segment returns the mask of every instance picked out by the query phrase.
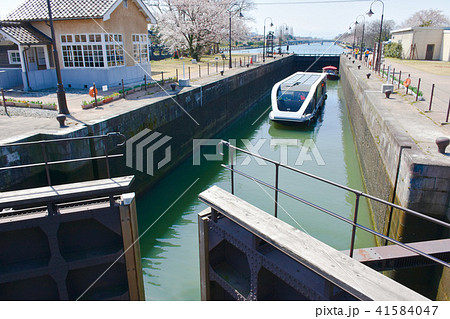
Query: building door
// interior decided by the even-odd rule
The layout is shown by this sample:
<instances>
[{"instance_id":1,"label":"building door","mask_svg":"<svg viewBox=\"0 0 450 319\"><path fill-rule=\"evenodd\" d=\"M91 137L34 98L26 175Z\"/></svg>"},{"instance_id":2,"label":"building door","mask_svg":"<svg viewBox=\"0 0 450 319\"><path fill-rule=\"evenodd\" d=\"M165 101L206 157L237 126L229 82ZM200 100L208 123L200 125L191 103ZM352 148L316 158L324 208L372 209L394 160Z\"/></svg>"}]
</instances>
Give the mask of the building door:
<instances>
[{"instance_id":1,"label":"building door","mask_svg":"<svg viewBox=\"0 0 450 319\"><path fill-rule=\"evenodd\" d=\"M27 61L28 71L35 71L39 68L37 68L36 55L35 48L31 48L27 50L26 51Z\"/></svg>"},{"instance_id":2,"label":"building door","mask_svg":"<svg viewBox=\"0 0 450 319\"><path fill-rule=\"evenodd\" d=\"M427 46L425 60L432 60L433 58L434 50L434 46L436 45L432 44L428 44Z\"/></svg>"},{"instance_id":3,"label":"building door","mask_svg":"<svg viewBox=\"0 0 450 319\"><path fill-rule=\"evenodd\" d=\"M46 63L45 54L44 50L46 50L42 47L38 47L36 48L37 58L37 62L38 70L45 70L46 68Z\"/></svg>"}]
</instances>

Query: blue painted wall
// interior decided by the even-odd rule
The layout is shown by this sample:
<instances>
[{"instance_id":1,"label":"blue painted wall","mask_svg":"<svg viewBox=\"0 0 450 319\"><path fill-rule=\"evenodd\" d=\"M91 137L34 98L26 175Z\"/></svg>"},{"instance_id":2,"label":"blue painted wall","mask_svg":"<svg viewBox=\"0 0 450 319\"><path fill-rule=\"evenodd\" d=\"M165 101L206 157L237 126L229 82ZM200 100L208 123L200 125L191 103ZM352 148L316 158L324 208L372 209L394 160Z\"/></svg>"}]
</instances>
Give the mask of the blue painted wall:
<instances>
[{"instance_id":1,"label":"blue painted wall","mask_svg":"<svg viewBox=\"0 0 450 319\"><path fill-rule=\"evenodd\" d=\"M93 82L99 87L105 85L112 87L116 87L121 85L122 78L125 85L143 81L144 75L147 75L148 80L151 76L151 67L150 62L129 67L117 67L105 69L86 68L72 69L61 69L62 80L65 88L73 88L82 89L92 86ZM7 89L17 86L24 85L24 90L39 90L52 88L56 88L57 84L56 72L55 69L34 71L28 71L28 87L26 74L22 73L21 69L0 69L0 87Z\"/></svg>"},{"instance_id":2,"label":"blue painted wall","mask_svg":"<svg viewBox=\"0 0 450 319\"><path fill-rule=\"evenodd\" d=\"M22 85L22 73L21 69L3 68L1 69L0 70L0 88L7 89Z\"/></svg>"}]
</instances>

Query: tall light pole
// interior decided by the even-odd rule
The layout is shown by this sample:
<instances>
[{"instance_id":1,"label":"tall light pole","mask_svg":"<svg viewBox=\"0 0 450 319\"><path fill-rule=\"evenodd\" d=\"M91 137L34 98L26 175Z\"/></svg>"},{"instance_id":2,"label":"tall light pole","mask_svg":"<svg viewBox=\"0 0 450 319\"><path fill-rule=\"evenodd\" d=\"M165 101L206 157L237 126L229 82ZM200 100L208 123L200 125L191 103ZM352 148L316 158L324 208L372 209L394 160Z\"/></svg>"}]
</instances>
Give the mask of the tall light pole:
<instances>
[{"instance_id":1,"label":"tall light pole","mask_svg":"<svg viewBox=\"0 0 450 319\"><path fill-rule=\"evenodd\" d=\"M355 28L354 33L354 37L352 47L352 56L354 56L354 51L355 41L356 29L356 25L359 23L355 22L352 22L349 26L350 36L351 34L352 27L354 24Z\"/></svg>"},{"instance_id":2,"label":"tall light pole","mask_svg":"<svg viewBox=\"0 0 450 319\"><path fill-rule=\"evenodd\" d=\"M364 50L364 39L365 23L365 16L362 14L361 14L356 17L356 21L357 21L359 17L363 17L363 22L362 35L360 47L360 60L362 60L362 58Z\"/></svg>"},{"instance_id":3,"label":"tall light pole","mask_svg":"<svg viewBox=\"0 0 450 319\"><path fill-rule=\"evenodd\" d=\"M355 48L356 37L356 33L357 25L359 24L356 20L354 23L354 36L352 48L352 56L354 56Z\"/></svg>"},{"instance_id":4,"label":"tall light pole","mask_svg":"<svg viewBox=\"0 0 450 319\"><path fill-rule=\"evenodd\" d=\"M229 67L231 70L232 66L232 58L231 54L232 38L232 16L233 14L232 8L235 6L240 6L236 3L233 3L228 10L229 14ZM242 18L244 17L240 9L239 10L239 17ZM234 14L235 14L238 12L236 11Z\"/></svg>"},{"instance_id":5,"label":"tall light pole","mask_svg":"<svg viewBox=\"0 0 450 319\"><path fill-rule=\"evenodd\" d=\"M371 3L369 12L367 14L370 18L374 13L372 10L372 5L376 2L381 2L382 6L382 12L380 25L380 29L377 54L377 59L375 65L375 70L378 71L380 67L381 53L381 44L382 30L384 14L384 2L380 0L375 0Z\"/></svg>"},{"instance_id":6,"label":"tall light pole","mask_svg":"<svg viewBox=\"0 0 450 319\"><path fill-rule=\"evenodd\" d=\"M59 112L61 114L70 114L67 105L66 97L64 89L62 82L61 72L59 62L57 50L55 33L54 29L51 9L50 0L47 0L48 11L49 15L49 22L51 30L52 42L55 64L57 79L57 96Z\"/></svg>"},{"instance_id":7,"label":"tall light pole","mask_svg":"<svg viewBox=\"0 0 450 319\"><path fill-rule=\"evenodd\" d=\"M284 31L288 31L288 27L287 23L282 23L280 27L280 37L279 41L280 49L279 53L281 54L281 47L284 34ZM285 24L285 29L283 29L283 27Z\"/></svg>"},{"instance_id":8,"label":"tall light pole","mask_svg":"<svg viewBox=\"0 0 450 319\"><path fill-rule=\"evenodd\" d=\"M263 62L265 62L265 56L266 38L265 34L266 26L266 20L269 19L270 19L271 23L270 22L270 27L274 26L273 25L273 22L271 17L266 17L264 21L264 35L263 42L264 40L263 45Z\"/></svg>"}]
</instances>

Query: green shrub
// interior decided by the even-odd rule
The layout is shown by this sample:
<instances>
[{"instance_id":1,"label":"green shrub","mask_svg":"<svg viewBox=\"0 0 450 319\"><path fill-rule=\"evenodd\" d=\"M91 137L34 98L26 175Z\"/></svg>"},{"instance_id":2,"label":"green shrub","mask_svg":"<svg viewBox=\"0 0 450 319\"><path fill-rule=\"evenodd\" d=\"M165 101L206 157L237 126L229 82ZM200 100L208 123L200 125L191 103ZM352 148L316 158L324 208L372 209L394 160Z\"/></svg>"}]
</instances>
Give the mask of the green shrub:
<instances>
[{"instance_id":1,"label":"green shrub","mask_svg":"<svg viewBox=\"0 0 450 319\"><path fill-rule=\"evenodd\" d=\"M390 43L385 45L384 54L386 57L401 58L402 58L402 45L399 43Z\"/></svg>"}]
</instances>

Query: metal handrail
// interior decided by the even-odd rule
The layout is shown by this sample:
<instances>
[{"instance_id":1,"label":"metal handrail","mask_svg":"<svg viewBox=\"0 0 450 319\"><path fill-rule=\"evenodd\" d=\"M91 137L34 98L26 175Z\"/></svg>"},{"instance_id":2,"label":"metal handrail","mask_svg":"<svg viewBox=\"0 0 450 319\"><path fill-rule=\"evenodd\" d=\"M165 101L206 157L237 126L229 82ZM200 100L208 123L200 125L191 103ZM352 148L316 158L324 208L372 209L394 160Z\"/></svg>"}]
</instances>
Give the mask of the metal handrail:
<instances>
[{"instance_id":1,"label":"metal handrail","mask_svg":"<svg viewBox=\"0 0 450 319\"><path fill-rule=\"evenodd\" d=\"M121 146L125 144L126 138L121 132L111 132L106 134L93 136L78 137L58 139L45 140L25 142L13 143L0 144L0 148L8 147L40 145L44 162L0 167L0 171L33 167L44 166L46 171L48 185L52 186L50 175L49 166L58 164L79 162L97 160L105 159L107 174L108 178L111 178L109 163L109 159L112 158L123 157L123 154L117 154L109 155L107 147L107 138L118 137L122 139L116 146ZM90 140L94 139L102 139L103 141L104 155L78 158L74 159L52 161L48 161L45 145L56 143L67 143L75 141Z\"/></svg>"},{"instance_id":2,"label":"metal handrail","mask_svg":"<svg viewBox=\"0 0 450 319\"><path fill-rule=\"evenodd\" d=\"M222 164L221 166L225 168L231 172L231 186L232 194L234 194L234 173L250 179L275 191L275 217L277 217L278 197L278 193L285 195L347 223L352 225L352 235L350 249L350 257L353 257L354 246L357 228L361 229L374 235L391 242L401 247L411 251L446 267L450 268L450 264L433 256L427 254L410 246L400 242L388 236L373 230L357 223L359 207L359 200L361 196L365 197L404 211L405 212L450 229L450 224L423 214L386 201L373 196L351 188L297 169L265 157L237 147L223 140L219 143L228 147L230 151L230 166ZM278 178L280 166L315 179L345 190L354 193L356 197L355 204L355 208L353 221L301 198L288 192L278 188ZM246 174L241 171L234 168L233 160L234 158L234 150L259 158L275 165L276 169L276 187L270 184Z\"/></svg>"}]
</instances>

